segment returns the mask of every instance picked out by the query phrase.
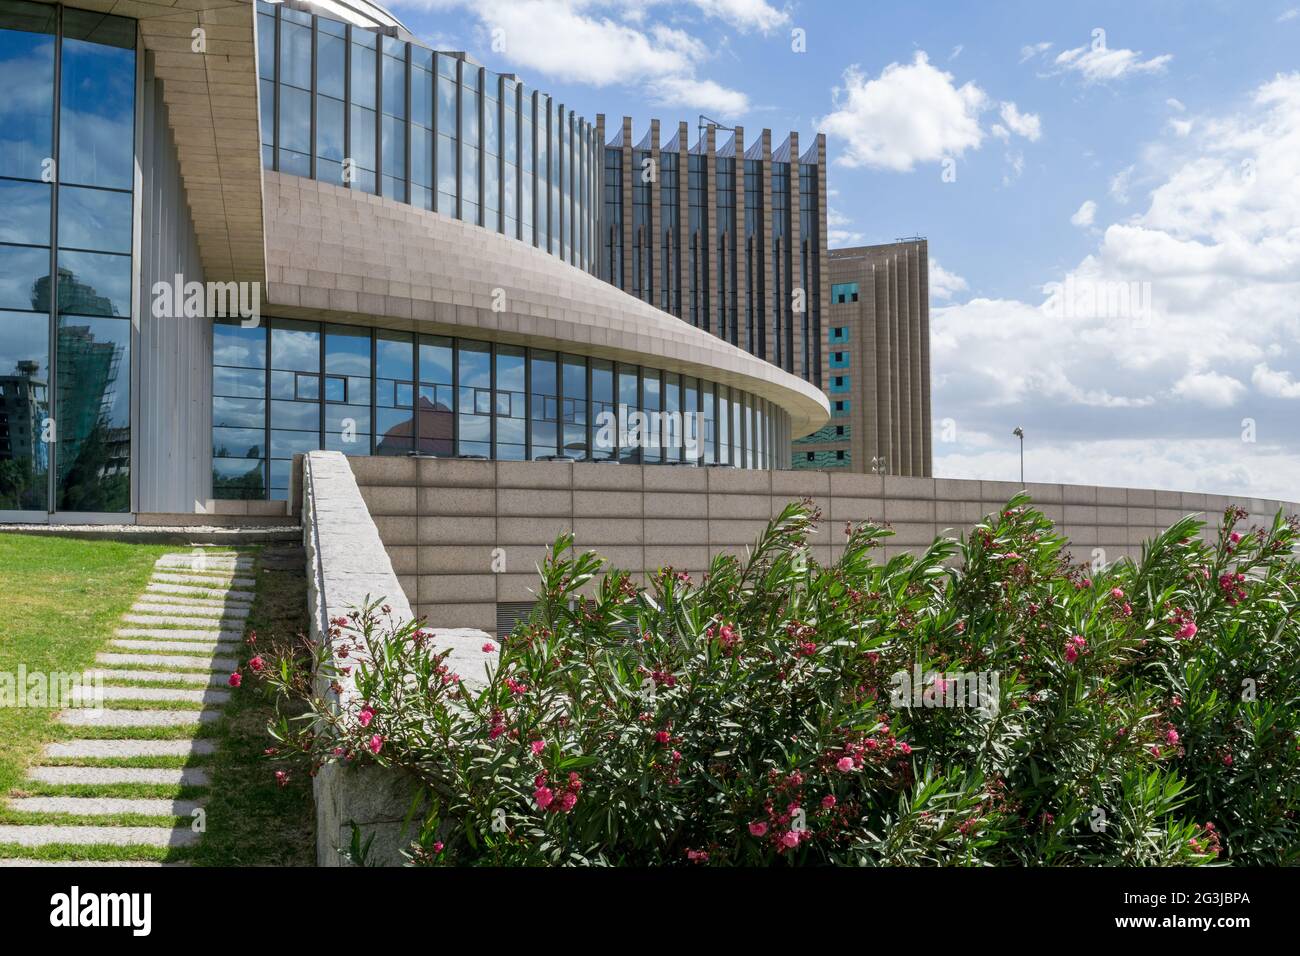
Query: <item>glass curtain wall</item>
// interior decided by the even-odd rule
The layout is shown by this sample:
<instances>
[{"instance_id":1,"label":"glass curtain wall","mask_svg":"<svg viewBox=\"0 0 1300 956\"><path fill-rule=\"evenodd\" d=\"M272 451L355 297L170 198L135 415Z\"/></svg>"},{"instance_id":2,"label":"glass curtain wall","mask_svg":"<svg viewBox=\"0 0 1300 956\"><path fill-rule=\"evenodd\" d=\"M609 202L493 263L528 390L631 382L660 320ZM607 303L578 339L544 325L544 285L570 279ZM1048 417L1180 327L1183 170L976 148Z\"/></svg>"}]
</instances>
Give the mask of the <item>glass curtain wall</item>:
<instances>
[{"instance_id":1,"label":"glass curtain wall","mask_svg":"<svg viewBox=\"0 0 1300 956\"><path fill-rule=\"evenodd\" d=\"M776 441L772 430L785 416L767 402L731 388L649 368L540 349L418 333L275 318L256 328L244 328L237 319L214 321L213 380L214 498L286 499L293 456L320 447L355 455L420 455L525 460L558 458L646 463L727 464L734 467L768 468L764 451ZM762 427L742 424L751 408ZM699 429L692 420L696 414L705 420Z\"/></svg>"},{"instance_id":2,"label":"glass curtain wall","mask_svg":"<svg viewBox=\"0 0 1300 956\"><path fill-rule=\"evenodd\" d=\"M263 165L267 168L378 195L457 218L529 242L580 268L595 271L593 244L600 209L587 177L602 149L591 125L550 98L454 54L441 53L324 17L259 0L257 7Z\"/></svg>"},{"instance_id":3,"label":"glass curtain wall","mask_svg":"<svg viewBox=\"0 0 1300 956\"><path fill-rule=\"evenodd\" d=\"M0 80L6 121L0 129L0 220L0 511L126 512L130 507L130 353L136 62L135 20L18 0L0 0Z\"/></svg>"}]
</instances>

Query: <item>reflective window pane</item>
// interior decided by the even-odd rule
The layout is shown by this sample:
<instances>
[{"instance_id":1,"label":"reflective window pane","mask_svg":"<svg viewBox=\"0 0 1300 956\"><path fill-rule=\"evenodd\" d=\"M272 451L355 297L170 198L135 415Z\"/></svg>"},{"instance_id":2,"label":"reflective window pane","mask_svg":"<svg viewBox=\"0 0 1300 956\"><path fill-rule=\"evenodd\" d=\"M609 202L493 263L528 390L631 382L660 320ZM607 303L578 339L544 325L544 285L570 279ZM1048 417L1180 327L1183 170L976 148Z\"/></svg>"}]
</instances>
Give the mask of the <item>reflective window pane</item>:
<instances>
[{"instance_id":1,"label":"reflective window pane","mask_svg":"<svg viewBox=\"0 0 1300 956\"><path fill-rule=\"evenodd\" d=\"M32 3L13 3L0 10L0 91L22 91L22 96L5 94L3 106L4 121L0 126L0 175L41 180L44 162L52 155L51 137L54 84L55 7Z\"/></svg>"},{"instance_id":2,"label":"reflective window pane","mask_svg":"<svg viewBox=\"0 0 1300 956\"><path fill-rule=\"evenodd\" d=\"M65 34L62 47L59 178L60 182L131 189L133 180L135 57L134 45L135 25L130 21L130 48L115 47L72 37L80 32L103 40L104 21L119 19L67 9L64 16Z\"/></svg>"},{"instance_id":3,"label":"reflective window pane","mask_svg":"<svg viewBox=\"0 0 1300 956\"><path fill-rule=\"evenodd\" d=\"M57 510L97 512L124 512L130 510L130 431L129 360L130 322L125 320L67 317L60 319L58 335L56 419L58 423Z\"/></svg>"},{"instance_id":4,"label":"reflective window pane","mask_svg":"<svg viewBox=\"0 0 1300 956\"><path fill-rule=\"evenodd\" d=\"M5 213L0 219L0 242L39 245L48 245L50 241L50 201L51 187L47 184L0 180L0 207ZM130 222L128 217L128 252ZM128 209L131 196L127 195Z\"/></svg>"},{"instance_id":5,"label":"reflective window pane","mask_svg":"<svg viewBox=\"0 0 1300 956\"><path fill-rule=\"evenodd\" d=\"M92 315L129 317L131 313L131 261L130 256L60 251L58 255L58 303L60 312Z\"/></svg>"},{"instance_id":6,"label":"reflective window pane","mask_svg":"<svg viewBox=\"0 0 1300 956\"><path fill-rule=\"evenodd\" d=\"M130 253L132 244L133 197L131 193L61 185L59 192L58 231L60 247L107 252Z\"/></svg>"},{"instance_id":7,"label":"reflective window pane","mask_svg":"<svg viewBox=\"0 0 1300 956\"><path fill-rule=\"evenodd\" d=\"M0 309L37 310L48 313L49 301L49 273L50 257L48 249L22 247L0 244Z\"/></svg>"},{"instance_id":8,"label":"reflective window pane","mask_svg":"<svg viewBox=\"0 0 1300 956\"><path fill-rule=\"evenodd\" d=\"M0 312L0 510L47 510L48 445L43 440L43 423L49 416L48 392L49 376L49 326L47 317L39 314Z\"/></svg>"}]
</instances>

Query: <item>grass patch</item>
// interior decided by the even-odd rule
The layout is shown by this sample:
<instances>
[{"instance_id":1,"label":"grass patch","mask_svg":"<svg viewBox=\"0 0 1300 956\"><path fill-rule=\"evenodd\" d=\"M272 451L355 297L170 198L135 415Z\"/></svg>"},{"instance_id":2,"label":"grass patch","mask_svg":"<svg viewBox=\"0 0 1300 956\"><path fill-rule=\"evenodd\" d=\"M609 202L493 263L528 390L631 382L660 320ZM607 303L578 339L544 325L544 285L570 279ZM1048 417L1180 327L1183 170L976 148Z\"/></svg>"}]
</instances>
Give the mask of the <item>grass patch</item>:
<instances>
[{"instance_id":1,"label":"grass patch","mask_svg":"<svg viewBox=\"0 0 1300 956\"><path fill-rule=\"evenodd\" d=\"M242 687L234 690L216 727L217 753L206 763L213 782L205 803L207 832L199 845L185 851L196 865L231 866L263 865L306 866L315 865L315 821L310 780L305 774L293 774L287 786L280 787L273 776L275 768L262 754L272 742L265 731L274 710L254 681L247 679ZM247 623L264 645L271 636L287 640L307 629L306 586L301 550L266 545L257 575L257 596ZM238 655L242 665L255 651L243 646Z\"/></svg>"},{"instance_id":2,"label":"grass patch","mask_svg":"<svg viewBox=\"0 0 1300 956\"><path fill-rule=\"evenodd\" d=\"M21 664L30 672L79 674L95 664L95 655L111 637L119 619L148 582L155 559L172 549L166 546L3 533L0 538L0 617L5 623L0 645L0 671L16 675ZM43 743L76 735L77 730L55 724L55 708L0 707L0 796L20 782L27 767L38 757Z\"/></svg>"}]
</instances>

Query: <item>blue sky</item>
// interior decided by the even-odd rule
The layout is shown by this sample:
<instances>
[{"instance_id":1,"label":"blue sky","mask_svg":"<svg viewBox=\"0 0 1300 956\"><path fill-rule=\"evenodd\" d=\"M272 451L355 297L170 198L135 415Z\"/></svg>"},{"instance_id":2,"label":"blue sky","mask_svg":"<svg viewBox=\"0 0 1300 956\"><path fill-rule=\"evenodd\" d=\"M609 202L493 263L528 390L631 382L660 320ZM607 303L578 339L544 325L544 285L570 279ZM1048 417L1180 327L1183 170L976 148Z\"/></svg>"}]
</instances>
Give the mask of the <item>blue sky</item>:
<instances>
[{"instance_id":1,"label":"blue sky","mask_svg":"<svg viewBox=\"0 0 1300 956\"><path fill-rule=\"evenodd\" d=\"M391 7L414 32L441 48L466 49L493 69L515 72L587 117L632 115L638 136L651 117L694 124L700 112L755 130L828 132L833 246L926 234L931 250L936 474L958 477L1011 477L1017 465L1012 425L1026 426L1028 479L1300 496L1300 73L1300 2L1185 2L790 3L767 0L395 0ZM1067 289L1132 290L1128 306L1053 310L1053 288L1069 279ZM793 30L805 31L806 53L792 51Z\"/></svg>"}]
</instances>

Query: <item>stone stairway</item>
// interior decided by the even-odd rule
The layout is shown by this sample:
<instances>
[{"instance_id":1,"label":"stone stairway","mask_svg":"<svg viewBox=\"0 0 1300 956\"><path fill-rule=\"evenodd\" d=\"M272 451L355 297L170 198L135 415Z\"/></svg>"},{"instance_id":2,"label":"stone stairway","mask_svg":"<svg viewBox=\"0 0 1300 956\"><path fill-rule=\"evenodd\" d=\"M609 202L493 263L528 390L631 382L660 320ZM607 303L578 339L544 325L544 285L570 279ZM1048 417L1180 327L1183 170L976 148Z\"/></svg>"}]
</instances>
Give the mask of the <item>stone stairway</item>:
<instances>
[{"instance_id":1,"label":"stone stairway","mask_svg":"<svg viewBox=\"0 0 1300 956\"><path fill-rule=\"evenodd\" d=\"M155 848L154 856L166 856L170 848L192 847L201 839L203 795L212 781L203 763L215 753L215 742L203 736L229 699L228 676L238 665L238 652L255 593L254 562L250 556L228 552L167 553L157 561L152 578L86 676L102 682L102 706L98 709L79 707L76 697L57 722L72 729L72 738L49 743L16 794L5 801L11 822L0 822L0 847L52 848L25 858L0 859L0 865L157 865L159 860L108 860L117 848ZM147 796L150 787L177 791L176 796ZM32 822L12 822L30 814Z\"/></svg>"}]
</instances>

